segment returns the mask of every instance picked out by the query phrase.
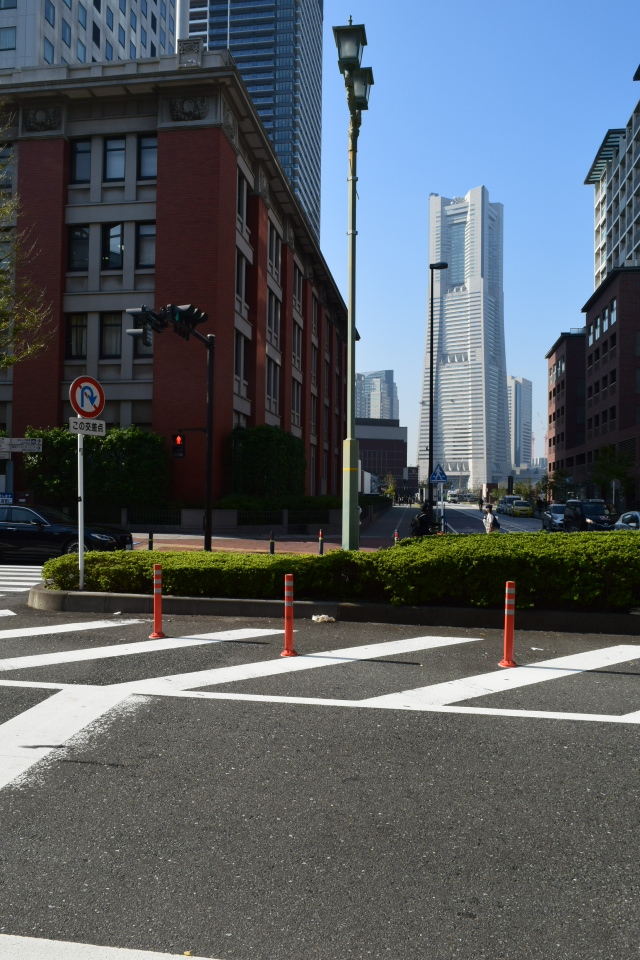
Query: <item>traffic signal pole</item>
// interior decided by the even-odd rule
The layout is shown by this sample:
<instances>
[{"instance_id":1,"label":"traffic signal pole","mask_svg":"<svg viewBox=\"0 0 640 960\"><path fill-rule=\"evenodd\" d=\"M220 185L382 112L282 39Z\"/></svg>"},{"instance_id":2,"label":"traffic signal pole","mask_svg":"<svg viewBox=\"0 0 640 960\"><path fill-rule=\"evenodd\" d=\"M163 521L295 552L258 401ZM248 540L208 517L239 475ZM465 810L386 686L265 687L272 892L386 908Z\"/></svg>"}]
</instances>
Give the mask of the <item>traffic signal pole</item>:
<instances>
[{"instance_id":1,"label":"traffic signal pole","mask_svg":"<svg viewBox=\"0 0 640 960\"><path fill-rule=\"evenodd\" d=\"M205 514L204 537L204 550L210 553L212 544L212 496L213 474L213 415L215 335L209 333L206 338L207 352L207 403L206 426L206 456L205 479ZM195 330L194 335L199 336Z\"/></svg>"}]
</instances>

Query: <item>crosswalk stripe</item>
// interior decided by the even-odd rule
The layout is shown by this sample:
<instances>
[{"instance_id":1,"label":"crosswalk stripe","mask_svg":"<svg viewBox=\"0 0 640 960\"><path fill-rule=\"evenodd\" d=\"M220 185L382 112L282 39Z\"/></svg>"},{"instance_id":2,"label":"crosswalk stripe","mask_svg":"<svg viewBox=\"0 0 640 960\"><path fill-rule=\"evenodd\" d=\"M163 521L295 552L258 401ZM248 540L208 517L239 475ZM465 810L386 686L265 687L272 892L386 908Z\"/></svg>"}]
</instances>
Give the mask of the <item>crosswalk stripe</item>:
<instances>
[{"instance_id":1,"label":"crosswalk stripe","mask_svg":"<svg viewBox=\"0 0 640 960\"><path fill-rule=\"evenodd\" d=\"M243 628L185 637L156 639L87 649L80 649L17 657L0 660L0 672L45 666L164 651L202 645L208 643L220 643L226 641L245 639L253 637L281 634L281 629L253 629ZM110 626L118 625L110 622Z\"/></svg>"},{"instance_id":2,"label":"crosswalk stripe","mask_svg":"<svg viewBox=\"0 0 640 960\"><path fill-rule=\"evenodd\" d=\"M242 664L236 666L162 677L130 683L136 692L157 692L164 693L170 690L187 689L306 670L315 668L396 655L421 650L434 649L451 645L479 642L474 638L422 636L398 641L384 642L289 658Z\"/></svg>"},{"instance_id":3,"label":"crosswalk stripe","mask_svg":"<svg viewBox=\"0 0 640 960\"><path fill-rule=\"evenodd\" d=\"M640 647L629 645L620 645L567 656L518 667L432 685L402 692L363 700L362 704L368 706L389 706L399 709L428 709L435 706L443 706L495 693L504 692L529 685L560 678L638 658Z\"/></svg>"},{"instance_id":4,"label":"crosswalk stripe","mask_svg":"<svg viewBox=\"0 0 640 960\"><path fill-rule=\"evenodd\" d=\"M8 609L0 609L0 617L13 616L17 615L12 611Z\"/></svg>"},{"instance_id":5,"label":"crosswalk stripe","mask_svg":"<svg viewBox=\"0 0 640 960\"><path fill-rule=\"evenodd\" d=\"M84 943L55 941L45 939L7 935L0 935L0 957L12 958L12 960L175 960L179 957L184 960L185 953L179 955L132 949L98 946ZM208 959L197 955L203 960Z\"/></svg>"},{"instance_id":6,"label":"crosswalk stripe","mask_svg":"<svg viewBox=\"0 0 640 960\"><path fill-rule=\"evenodd\" d=\"M139 619L122 619L120 620L103 620L86 622L51 625L39 627L23 628L0 630L0 640L21 637L29 637L98 629L107 629L144 622Z\"/></svg>"}]
</instances>

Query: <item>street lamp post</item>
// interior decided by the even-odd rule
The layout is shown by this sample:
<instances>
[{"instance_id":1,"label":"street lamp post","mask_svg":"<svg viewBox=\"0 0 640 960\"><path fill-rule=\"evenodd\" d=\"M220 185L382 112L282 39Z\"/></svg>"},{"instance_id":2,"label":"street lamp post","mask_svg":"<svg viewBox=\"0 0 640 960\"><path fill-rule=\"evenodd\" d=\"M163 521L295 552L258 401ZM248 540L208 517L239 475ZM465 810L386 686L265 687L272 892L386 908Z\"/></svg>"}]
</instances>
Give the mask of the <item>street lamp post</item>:
<instances>
[{"instance_id":1,"label":"street lamp post","mask_svg":"<svg viewBox=\"0 0 640 960\"><path fill-rule=\"evenodd\" d=\"M333 28L334 36L338 51L338 63L340 71L344 76L350 119L349 133L348 250L348 282L347 381L347 436L343 443L343 496L342 519L342 547L346 550L357 550L359 546L359 513L358 509L359 469L358 443L355 437L355 394L356 372L355 356L356 322L356 223L357 143L361 119L361 111L368 109L369 90L374 81L371 68L361 66L363 49L367 42L364 24L353 25L351 17L347 26Z\"/></svg>"},{"instance_id":2,"label":"street lamp post","mask_svg":"<svg viewBox=\"0 0 640 960\"><path fill-rule=\"evenodd\" d=\"M433 457L434 441L434 337L434 271L447 269L449 263L443 262L438 262L429 265L430 273L430 365L429 388L429 449L428 468L429 474L428 493L429 515L430 521L433 521L433 486L431 479L434 469Z\"/></svg>"}]
</instances>

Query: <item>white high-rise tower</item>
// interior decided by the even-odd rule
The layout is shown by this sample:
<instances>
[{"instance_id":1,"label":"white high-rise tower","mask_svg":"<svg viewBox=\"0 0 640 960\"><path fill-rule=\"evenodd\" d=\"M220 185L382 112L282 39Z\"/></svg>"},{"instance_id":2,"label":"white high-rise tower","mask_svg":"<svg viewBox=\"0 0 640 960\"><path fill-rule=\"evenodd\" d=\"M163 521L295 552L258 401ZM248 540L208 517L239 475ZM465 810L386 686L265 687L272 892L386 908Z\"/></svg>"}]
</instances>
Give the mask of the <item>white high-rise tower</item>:
<instances>
[{"instance_id":1,"label":"white high-rise tower","mask_svg":"<svg viewBox=\"0 0 640 960\"><path fill-rule=\"evenodd\" d=\"M449 269L432 271L434 284L434 440L433 465L440 463L449 477L462 487L477 488L485 483L500 483L508 476L510 462L504 335L503 274L503 204L489 202L488 190L482 186L473 189L464 197L448 198L430 195L429 224L430 263L446 261ZM427 319L427 342L424 367L418 457L421 480L427 481L429 456L430 340Z\"/></svg>"}]
</instances>

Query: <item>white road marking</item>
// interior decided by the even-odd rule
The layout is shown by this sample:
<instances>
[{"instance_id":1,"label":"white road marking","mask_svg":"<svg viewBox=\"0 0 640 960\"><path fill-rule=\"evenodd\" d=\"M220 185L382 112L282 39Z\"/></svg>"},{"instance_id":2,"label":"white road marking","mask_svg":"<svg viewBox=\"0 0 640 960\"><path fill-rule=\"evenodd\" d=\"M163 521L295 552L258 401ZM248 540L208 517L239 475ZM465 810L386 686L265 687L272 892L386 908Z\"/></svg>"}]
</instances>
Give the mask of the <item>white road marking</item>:
<instances>
[{"instance_id":1,"label":"white road marking","mask_svg":"<svg viewBox=\"0 0 640 960\"><path fill-rule=\"evenodd\" d=\"M177 955L139 950L99 946L83 943L56 941L45 939L7 935L0 935L0 960L177 960L178 957L184 960L184 953ZM199 955L199 960L208 960Z\"/></svg>"},{"instance_id":2,"label":"white road marking","mask_svg":"<svg viewBox=\"0 0 640 960\"><path fill-rule=\"evenodd\" d=\"M8 609L0 609L0 617L13 616L17 615L12 611Z\"/></svg>"},{"instance_id":3,"label":"white road marking","mask_svg":"<svg viewBox=\"0 0 640 960\"><path fill-rule=\"evenodd\" d=\"M11 658L0 660L0 672L59 664L85 661L139 654L151 653L174 649L178 649L212 643L278 634L283 630L269 629L252 630L244 628L242 629L221 631L213 633L174 638L166 638L112 645L90 649L81 649ZM115 623L109 622L109 626L117 626L128 621L120 621Z\"/></svg>"},{"instance_id":4,"label":"white road marking","mask_svg":"<svg viewBox=\"0 0 640 960\"><path fill-rule=\"evenodd\" d=\"M0 789L26 772L32 765L45 758L55 749L64 746L65 742L89 724L98 719L122 701L126 695L120 686L90 687L75 685L64 689L0 726Z\"/></svg>"},{"instance_id":5,"label":"white road marking","mask_svg":"<svg viewBox=\"0 0 640 960\"><path fill-rule=\"evenodd\" d=\"M141 693L162 693L166 691L181 690L301 671L344 663L391 656L415 651L432 649L453 645L478 642L476 638L444 637L424 636L405 640L378 643L295 657L243 664L236 666L162 677L127 684L131 689Z\"/></svg>"},{"instance_id":6,"label":"white road marking","mask_svg":"<svg viewBox=\"0 0 640 960\"><path fill-rule=\"evenodd\" d=\"M390 706L397 709L420 709L450 704L494 693L505 692L521 687L604 667L625 661L637 659L640 653L639 646L619 645L539 662L534 664L504 669L494 672L428 686L407 691L363 700L362 704L368 706Z\"/></svg>"},{"instance_id":7,"label":"white road marking","mask_svg":"<svg viewBox=\"0 0 640 960\"><path fill-rule=\"evenodd\" d=\"M113 628L131 624L143 623L142 619L125 619L121 620L104 620L44 626L40 627L20 628L0 630L0 640L36 636L50 635L62 633L78 632L88 630Z\"/></svg>"}]
</instances>

